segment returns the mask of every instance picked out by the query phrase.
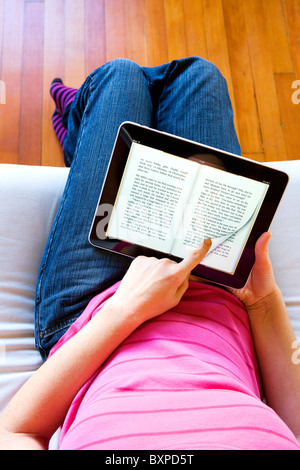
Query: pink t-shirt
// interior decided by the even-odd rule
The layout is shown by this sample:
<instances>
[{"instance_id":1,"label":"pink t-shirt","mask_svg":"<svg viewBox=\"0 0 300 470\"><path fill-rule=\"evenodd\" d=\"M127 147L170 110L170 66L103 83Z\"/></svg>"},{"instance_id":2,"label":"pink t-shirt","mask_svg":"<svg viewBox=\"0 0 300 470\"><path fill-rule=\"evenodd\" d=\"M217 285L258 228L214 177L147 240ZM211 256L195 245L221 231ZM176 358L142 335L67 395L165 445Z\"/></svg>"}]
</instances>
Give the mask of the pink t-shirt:
<instances>
[{"instance_id":1,"label":"pink t-shirt","mask_svg":"<svg viewBox=\"0 0 300 470\"><path fill-rule=\"evenodd\" d=\"M63 423L59 447L61 449L206 449L300 449L293 434L275 412L261 401L260 378L247 314L242 304L231 294L217 287L191 282L188 290L177 307L156 318L145 323L129 336L85 385L76 396ZM52 353L71 337L98 311L101 316L101 304L117 290L117 283L93 299L80 317L70 328L53 349Z\"/></svg>"}]
</instances>

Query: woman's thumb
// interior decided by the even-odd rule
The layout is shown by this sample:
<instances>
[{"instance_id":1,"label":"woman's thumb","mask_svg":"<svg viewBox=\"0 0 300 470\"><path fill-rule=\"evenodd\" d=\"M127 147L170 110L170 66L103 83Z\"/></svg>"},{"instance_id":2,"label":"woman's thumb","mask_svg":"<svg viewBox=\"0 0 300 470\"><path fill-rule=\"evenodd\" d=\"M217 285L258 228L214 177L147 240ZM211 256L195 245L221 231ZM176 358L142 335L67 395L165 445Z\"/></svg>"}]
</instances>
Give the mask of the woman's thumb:
<instances>
[{"instance_id":1,"label":"woman's thumb","mask_svg":"<svg viewBox=\"0 0 300 470\"><path fill-rule=\"evenodd\" d=\"M256 263L260 265L261 266L267 264L265 263L270 263L268 247L268 244L271 237L271 233L269 232L264 232L259 238L256 243L255 249L255 253Z\"/></svg>"}]
</instances>

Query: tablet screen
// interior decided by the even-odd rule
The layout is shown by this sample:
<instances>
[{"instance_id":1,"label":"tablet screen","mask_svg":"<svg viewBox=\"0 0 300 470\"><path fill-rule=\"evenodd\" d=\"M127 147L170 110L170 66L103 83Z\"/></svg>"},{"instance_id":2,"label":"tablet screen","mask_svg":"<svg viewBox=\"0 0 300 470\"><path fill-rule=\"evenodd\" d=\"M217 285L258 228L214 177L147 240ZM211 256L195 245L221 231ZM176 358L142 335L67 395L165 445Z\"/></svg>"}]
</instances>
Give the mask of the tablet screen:
<instances>
[{"instance_id":1,"label":"tablet screen","mask_svg":"<svg viewBox=\"0 0 300 470\"><path fill-rule=\"evenodd\" d=\"M133 141L128 158L106 233L108 237L139 245L183 259L191 249L195 248L206 238L212 239L212 247L202 262L206 266L230 273L234 273L268 188L268 184L222 170L205 164L201 155L185 159Z\"/></svg>"},{"instance_id":2,"label":"tablet screen","mask_svg":"<svg viewBox=\"0 0 300 470\"><path fill-rule=\"evenodd\" d=\"M147 256L168 257L177 261L185 257L190 250L196 247L206 238L212 239L212 247L204 259L191 273L196 276L218 284L239 288L245 284L255 260L254 251L256 241L260 234L268 230L288 181L288 176L282 172L243 157L126 121L120 126L103 186L99 190L100 194L88 240L94 246L133 258L142 254Z\"/></svg>"}]
</instances>

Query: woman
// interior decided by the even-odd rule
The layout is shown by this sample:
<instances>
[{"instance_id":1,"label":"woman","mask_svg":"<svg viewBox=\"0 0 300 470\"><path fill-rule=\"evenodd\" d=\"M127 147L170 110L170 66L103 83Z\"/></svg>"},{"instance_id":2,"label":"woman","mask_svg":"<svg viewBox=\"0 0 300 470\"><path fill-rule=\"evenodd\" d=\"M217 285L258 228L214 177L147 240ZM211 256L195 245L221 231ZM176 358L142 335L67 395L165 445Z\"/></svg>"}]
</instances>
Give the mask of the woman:
<instances>
[{"instance_id":1,"label":"woman","mask_svg":"<svg viewBox=\"0 0 300 470\"><path fill-rule=\"evenodd\" d=\"M49 439L61 424L60 449L267 449L300 449L296 439L300 434L300 370L291 360L291 346L295 339L280 291L275 281L267 249L270 233L263 234L257 242L255 264L245 288L230 292L212 285L191 281L189 277L192 269L203 259L211 244L209 239L180 263L141 256L130 263L129 259L91 247L87 237L119 125L125 121L133 121L234 153L240 150L233 124L232 111L225 80L211 63L199 58L187 58L153 68L142 68L130 61L121 59L106 64L91 74L77 93L54 81L52 92L58 105L52 122L63 146L66 164L70 166L70 172L59 210L52 228L41 265L36 294L36 341L45 363L17 393L0 418L0 442L3 449L47 449Z\"/></svg>"}]
</instances>

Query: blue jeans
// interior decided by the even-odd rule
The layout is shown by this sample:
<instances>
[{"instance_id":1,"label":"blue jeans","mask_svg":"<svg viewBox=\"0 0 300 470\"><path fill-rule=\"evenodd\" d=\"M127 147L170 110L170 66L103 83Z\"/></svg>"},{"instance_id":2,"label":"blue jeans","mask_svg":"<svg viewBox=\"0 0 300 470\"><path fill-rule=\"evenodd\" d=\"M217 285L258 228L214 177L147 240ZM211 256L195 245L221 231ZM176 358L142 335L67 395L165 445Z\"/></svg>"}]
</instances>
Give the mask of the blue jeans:
<instances>
[{"instance_id":1,"label":"blue jeans","mask_svg":"<svg viewBox=\"0 0 300 470\"><path fill-rule=\"evenodd\" d=\"M88 235L119 126L123 121L132 121L234 153L241 153L233 123L233 115L226 82L216 67L203 59L191 57L152 68L143 68L127 59L117 59L102 66L91 74L79 90L71 107L68 120L68 132L64 142L65 148L64 152L65 160L71 168L60 206L51 230L41 263L36 292L36 344L44 360L60 337L83 311L92 297L123 277L130 264L130 259L91 246L88 241Z\"/></svg>"}]
</instances>

